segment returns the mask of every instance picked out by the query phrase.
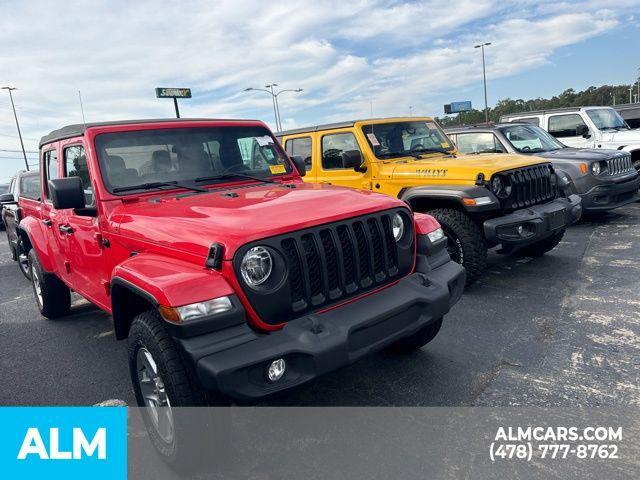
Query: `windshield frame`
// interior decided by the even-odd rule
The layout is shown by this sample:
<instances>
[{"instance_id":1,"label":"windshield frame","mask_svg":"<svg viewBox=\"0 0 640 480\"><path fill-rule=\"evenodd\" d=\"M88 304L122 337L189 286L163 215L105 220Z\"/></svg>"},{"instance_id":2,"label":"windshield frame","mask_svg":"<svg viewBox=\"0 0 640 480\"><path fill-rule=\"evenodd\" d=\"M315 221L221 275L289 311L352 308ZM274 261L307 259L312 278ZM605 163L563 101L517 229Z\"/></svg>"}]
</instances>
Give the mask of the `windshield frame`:
<instances>
[{"instance_id":1,"label":"windshield frame","mask_svg":"<svg viewBox=\"0 0 640 480\"><path fill-rule=\"evenodd\" d=\"M403 158L410 158L419 159L425 156L434 154L447 155L455 153L455 146L451 140L436 121L430 118L409 118L403 119L375 122L364 122L359 125L359 133L362 134L370 151L375 159L382 162L395 160ZM422 151L418 150L413 151L405 149L394 156L379 156L380 152L376 154L376 149L368 135L369 133L365 129L370 128L375 135L376 128L385 127L398 124L410 124L408 123L424 124L431 123L435 126L438 133L448 145L448 147L441 147L441 150L438 149Z\"/></svg>"},{"instance_id":2,"label":"windshield frame","mask_svg":"<svg viewBox=\"0 0 640 480\"><path fill-rule=\"evenodd\" d=\"M264 178L265 183L276 181L280 178L286 179L296 172L294 165L271 131L263 125L247 124L236 125L181 125L174 127L161 126L150 128L136 128L124 130L106 130L92 135L92 139L101 182L103 187L107 193L116 197L145 195L157 193L170 193L174 191L195 188L206 189L207 186L236 183L245 183L252 180L241 176L234 178L226 176L217 180L213 179L206 182L195 182L195 178L204 176L203 172L194 174L189 178L183 178L176 175L169 178L159 179L160 182L176 182L185 186L177 185L151 189L143 188L144 184L153 183L153 180L140 179L136 184L142 188L119 192L113 189L129 186L122 184L112 184L106 165L108 142L121 136L136 135L146 136L158 132L171 136L188 135L190 131L204 131L201 135L208 130L219 133L220 130L244 129L260 131L261 137L269 137L271 141L267 144L275 150L279 165L285 167L283 172L274 173L267 167L260 170L252 169L227 171L213 168L205 174L215 176L233 172L244 173L257 177L256 182ZM237 139L242 138L257 137L253 135L242 137L238 135ZM140 146L152 145L140 143Z\"/></svg>"},{"instance_id":3,"label":"windshield frame","mask_svg":"<svg viewBox=\"0 0 640 480\"><path fill-rule=\"evenodd\" d=\"M528 154L543 153L553 151L560 149L566 148L568 147L554 137L541 127L531 124L515 124L513 125L506 125L498 127L500 133L512 148L519 153ZM507 137L507 130L514 128L523 128L531 130L536 133L537 137L549 141L551 144L557 146L554 148L543 150L523 150L515 145L512 140Z\"/></svg>"},{"instance_id":4,"label":"windshield frame","mask_svg":"<svg viewBox=\"0 0 640 480\"><path fill-rule=\"evenodd\" d=\"M610 107L601 107L597 108L593 108L585 109L586 114L597 130L605 131L608 130L615 130L619 128L626 129L624 130L630 129L630 127L621 115L614 109ZM613 117L621 121L622 123L621 125L613 126L600 126L597 122L599 117L595 116L596 117L592 116L592 113L600 111L612 112Z\"/></svg>"}]
</instances>

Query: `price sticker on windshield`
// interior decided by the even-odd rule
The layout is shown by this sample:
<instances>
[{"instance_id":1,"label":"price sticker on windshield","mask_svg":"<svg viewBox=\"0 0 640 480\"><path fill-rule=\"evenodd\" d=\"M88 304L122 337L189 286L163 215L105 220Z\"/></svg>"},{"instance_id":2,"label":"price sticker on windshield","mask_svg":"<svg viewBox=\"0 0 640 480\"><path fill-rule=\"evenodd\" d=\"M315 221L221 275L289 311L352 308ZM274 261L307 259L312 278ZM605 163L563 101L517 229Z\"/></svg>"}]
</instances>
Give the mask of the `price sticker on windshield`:
<instances>
[{"instance_id":1,"label":"price sticker on windshield","mask_svg":"<svg viewBox=\"0 0 640 480\"><path fill-rule=\"evenodd\" d=\"M270 165L269 168L271 174L282 174L286 173L286 170L284 165Z\"/></svg>"},{"instance_id":2,"label":"price sticker on windshield","mask_svg":"<svg viewBox=\"0 0 640 480\"><path fill-rule=\"evenodd\" d=\"M258 137L254 137L258 144L262 147L266 146L270 144L273 144L273 140L271 136L266 135L264 136Z\"/></svg>"},{"instance_id":3,"label":"price sticker on windshield","mask_svg":"<svg viewBox=\"0 0 640 480\"><path fill-rule=\"evenodd\" d=\"M380 146L380 144L377 138L374 133L367 133L367 137L369 140L372 146L377 147L375 146Z\"/></svg>"}]
</instances>

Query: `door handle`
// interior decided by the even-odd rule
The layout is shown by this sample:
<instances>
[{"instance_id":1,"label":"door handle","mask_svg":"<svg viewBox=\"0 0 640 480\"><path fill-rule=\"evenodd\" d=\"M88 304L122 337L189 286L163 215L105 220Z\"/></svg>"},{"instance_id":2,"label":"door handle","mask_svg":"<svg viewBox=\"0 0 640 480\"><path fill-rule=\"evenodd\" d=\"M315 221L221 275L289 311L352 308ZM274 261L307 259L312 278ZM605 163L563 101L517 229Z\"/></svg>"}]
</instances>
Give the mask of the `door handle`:
<instances>
[{"instance_id":1,"label":"door handle","mask_svg":"<svg viewBox=\"0 0 640 480\"><path fill-rule=\"evenodd\" d=\"M68 234L72 234L74 230L73 229L71 226L67 225L59 225L59 228L60 232Z\"/></svg>"},{"instance_id":2,"label":"door handle","mask_svg":"<svg viewBox=\"0 0 640 480\"><path fill-rule=\"evenodd\" d=\"M332 185L332 183L328 181L322 181L320 182L321 184Z\"/></svg>"},{"instance_id":3,"label":"door handle","mask_svg":"<svg viewBox=\"0 0 640 480\"><path fill-rule=\"evenodd\" d=\"M52 223L53 222L49 219L44 219L46 220L42 220L42 222L45 226L50 227L51 227Z\"/></svg>"}]
</instances>

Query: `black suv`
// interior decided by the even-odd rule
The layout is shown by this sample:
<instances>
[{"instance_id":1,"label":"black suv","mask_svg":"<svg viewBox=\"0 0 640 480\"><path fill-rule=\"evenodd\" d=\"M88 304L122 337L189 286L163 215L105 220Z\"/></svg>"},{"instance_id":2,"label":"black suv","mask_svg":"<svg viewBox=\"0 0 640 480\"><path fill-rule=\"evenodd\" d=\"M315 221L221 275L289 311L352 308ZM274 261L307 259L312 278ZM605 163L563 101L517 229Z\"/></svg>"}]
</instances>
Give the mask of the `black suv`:
<instances>
[{"instance_id":1,"label":"black suv","mask_svg":"<svg viewBox=\"0 0 640 480\"><path fill-rule=\"evenodd\" d=\"M450 128L445 130L462 154L482 153L516 153L541 157L551 161L557 173L566 175L570 181L572 190L582 198L582 209L585 213L611 210L638 200L638 190L640 186L640 177L633 167L630 154L624 151L567 147L540 127L527 123L500 123L495 124Z\"/></svg>"},{"instance_id":2,"label":"black suv","mask_svg":"<svg viewBox=\"0 0 640 480\"><path fill-rule=\"evenodd\" d=\"M20 171L12 178L10 183L6 192L0 194L0 217L5 227L12 259L18 262L21 271L25 277L30 278L28 260L22 247L21 237L17 233L17 228L20 221L23 217L34 211L34 202L39 201L40 197L40 184L41 182L39 172L35 171L28 172L24 171Z\"/></svg>"}]
</instances>

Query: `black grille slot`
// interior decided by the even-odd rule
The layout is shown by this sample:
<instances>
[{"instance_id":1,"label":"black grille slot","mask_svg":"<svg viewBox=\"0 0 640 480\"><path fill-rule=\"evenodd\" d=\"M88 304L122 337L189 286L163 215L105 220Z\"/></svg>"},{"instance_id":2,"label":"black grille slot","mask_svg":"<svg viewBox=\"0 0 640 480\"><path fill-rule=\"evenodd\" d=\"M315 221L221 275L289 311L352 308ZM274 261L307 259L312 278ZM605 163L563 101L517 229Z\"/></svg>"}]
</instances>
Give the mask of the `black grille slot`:
<instances>
[{"instance_id":1,"label":"black grille slot","mask_svg":"<svg viewBox=\"0 0 640 480\"><path fill-rule=\"evenodd\" d=\"M387 262L390 272L397 271L397 250L395 247L395 240L393 234L391 222L389 216L384 215L382 218L383 233L385 237L386 241L386 254Z\"/></svg>"},{"instance_id":2,"label":"black grille slot","mask_svg":"<svg viewBox=\"0 0 640 480\"><path fill-rule=\"evenodd\" d=\"M324 298L320 299L323 289L322 287L323 277L322 271L320 265L319 252L318 252L315 240L314 235L310 234L306 234L301 237L303 247L306 257L309 273L310 288L311 300L313 304L320 303Z\"/></svg>"},{"instance_id":3,"label":"black grille slot","mask_svg":"<svg viewBox=\"0 0 640 480\"><path fill-rule=\"evenodd\" d=\"M241 275L236 275L252 307L262 320L271 324L278 324L301 316L305 313L322 309L353 296L389 283L410 273L415 259L413 225L408 209L401 208L345 220L255 242L239 249L234 258L234 267L239 274L242 257L254 245L263 245L278 251L282 256L274 255L274 274L286 280L254 289L244 284ZM391 219L396 212L401 212L405 220L406 233L402 242L395 242L392 231Z\"/></svg>"},{"instance_id":4,"label":"black grille slot","mask_svg":"<svg viewBox=\"0 0 640 480\"><path fill-rule=\"evenodd\" d=\"M550 165L543 164L514 170L500 174L507 177L512 189L511 194L509 197L501 201L504 209L510 211L531 206L548 202L556 198L557 194L554 182L552 184L552 176L554 174Z\"/></svg>"},{"instance_id":5,"label":"black grille slot","mask_svg":"<svg viewBox=\"0 0 640 480\"><path fill-rule=\"evenodd\" d=\"M321 230L320 236L325 255L327 267L327 281L328 287L331 292L340 288L338 271L339 267L336 248L330 230Z\"/></svg>"},{"instance_id":6,"label":"black grille slot","mask_svg":"<svg viewBox=\"0 0 640 480\"><path fill-rule=\"evenodd\" d=\"M385 272L385 256L386 254L383 248L383 242L380 230L379 229L377 219L372 218L367 221L372 245L374 262L373 263L375 276L380 278L384 278Z\"/></svg>"},{"instance_id":7,"label":"black grille slot","mask_svg":"<svg viewBox=\"0 0 640 480\"><path fill-rule=\"evenodd\" d=\"M353 227L357 244L358 258L360 274L360 282L363 287L369 286L372 282L371 278L372 272L371 258L369 254L369 248L367 236L365 232L363 224L360 222L355 222Z\"/></svg>"},{"instance_id":8,"label":"black grille slot","mask_svg":"<svg viewBox=\"0 0 640 480\"><path fill-rule=\"evenodd\" d=\"M291 288L291 300L294 305L304 300L304 285L303 280L301 260L296 247L295 241L290 238L283 240L281 244L283 252L288 261L288 271Z\"/></svg>"},{"instance_id":9,"label":"black grille slot","mask_svg":"<svg viewBox=\"0 0 640 480\"><path fill-rule=\"evenodd\" d=\"M343 259L345 288L347 292L353 291L357 288L355 284L356 278L356 272L355 257L352 240L348 228L341 224L337 229Z\"/></svg>"}]
</instances>

